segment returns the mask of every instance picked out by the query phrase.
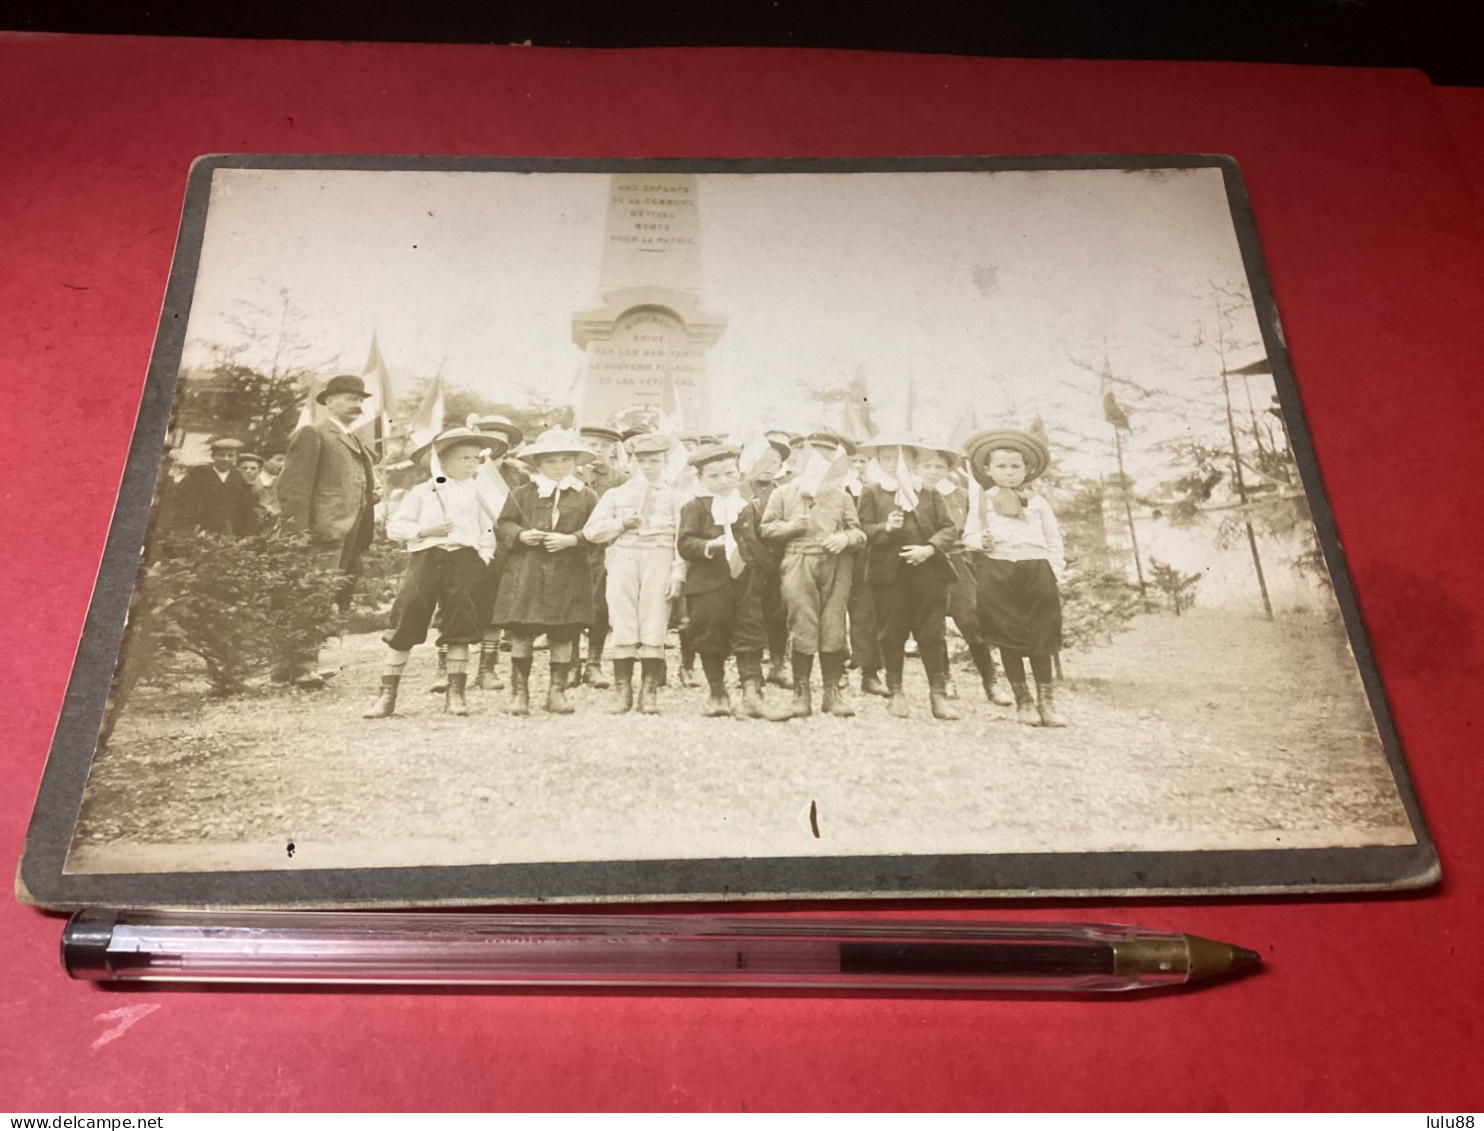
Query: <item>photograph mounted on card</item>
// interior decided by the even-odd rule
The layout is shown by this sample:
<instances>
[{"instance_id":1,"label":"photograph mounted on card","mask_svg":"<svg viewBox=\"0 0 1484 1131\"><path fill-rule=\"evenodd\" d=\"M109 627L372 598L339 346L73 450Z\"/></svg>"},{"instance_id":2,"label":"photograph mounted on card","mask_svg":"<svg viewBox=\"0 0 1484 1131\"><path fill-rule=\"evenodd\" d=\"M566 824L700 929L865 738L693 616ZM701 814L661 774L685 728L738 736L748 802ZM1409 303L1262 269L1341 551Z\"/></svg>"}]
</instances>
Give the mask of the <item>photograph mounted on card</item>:
<instances>
[{"instance_id":1,"label":"photograph mounted on card","mask_svg":"<svg viewBox=\"0 0 1484 1131\"><path fill-rule=\"evenodd\" d=\"M1438 873L1336 541L1238 169L1229 158L1190 155L836 160L546 160L228 155L195 162L155 351L109 541L20 868L22 897L48 906L390 906L608 900L1353 891L1427 886Z\"/></svg>"}]
</instances>

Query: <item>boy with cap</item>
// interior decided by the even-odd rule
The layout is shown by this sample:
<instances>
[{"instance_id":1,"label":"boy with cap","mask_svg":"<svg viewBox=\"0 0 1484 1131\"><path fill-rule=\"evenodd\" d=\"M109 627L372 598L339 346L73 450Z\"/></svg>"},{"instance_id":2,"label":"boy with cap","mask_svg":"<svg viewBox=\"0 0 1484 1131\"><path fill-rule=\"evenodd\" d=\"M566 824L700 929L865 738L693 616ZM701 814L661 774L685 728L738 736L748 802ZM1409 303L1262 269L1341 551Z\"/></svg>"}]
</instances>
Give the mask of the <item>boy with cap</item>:
<instances>
[{"instance_id":1,"label":"boy with cap","mask_svg":"<svg viewBox=\"0 0 1484 1131\"><path fill-rule=\"evenodd\" d=\"M394 713L399 685L412 648L425 641L435 610L441 615L441 636L448 646L445 710L454 715L468 715L465 697L469 645L480 642L484 625L476 599L495 549L495 515L480 497L474 484L481 453L496 442L464 427L442 432L432 443L441 466L433 476L408 491L387 521L387 538L406 544L410 559L390 615L391 626L383 638L389 649L377 700L364 717L385 719Z\"/></svg>"},{"instance_id":2,"label":"boy with cap","mask_svg":"<svg viewBox=\"0 0 1484 1131\"><path fill-rule=\"evenodd\" d=\"M947 674L945 632L948 586L954 576L948 557L958 541L958 533L939 495L926 489L914 470L922 448L910 438L881 435L860 447L875 457L873 473L861 492L860 519L869 543L867 575L879 628L879 645L886 673L890 715L908 718L908 705L903 691L904 647L909 634L915 639L928 677L932 715L939 720L954 720L960 717L945 695Z\"/></svg>"},{"instance_id":3,"label":"boy with cap","mask_svg":"<svg viewBox=\"0 0 1484 1131\"><path fill-rule=\"evenodd\" d=\"M565 697L580 634L593 618L592 575L588 560L589 545L581 532L597 504L596 494L575 474L580 465L593 461L593 454L575 433L553 429L522 450L522 460L536 469L530 482L511 491L497 525L498 540L512 549L495 600L493 622L503 628L511 643L512 715L529 715L529 685L535 637L546 634L551 657L547 710L555 715L574 712Z\"/></svg>"},{"instance_id":4,"label":"boy with cap","mask_svg":"<svg viewBox=\"0 0 1484 1131\"><path fill-rule=\"evenodd\" d=\"M963 546L961 538L969 510L968 493L950 472L961 462L958 453L946 447L926 447L919 453L916 469L925 490L940 496L960 538L948 558L955 575L947 590L948 612L968 647L986 696L990 702L1000 706L1011 706L1014 701L997 678L992 648L983 639L978 626L975 597L975 582L969 560L969 553ZM943 647L943 662L948 675L944 692L950 700L957 698L947 655L946 637Z\"/></svg>"},{"instance_id":5,"label":"boy with cap","mask_svg":"<svg viewBox=\"0 0 1484 1131\"><path fill-rule=\"evenodd\" d=\"M1019 722L1056 728L1065 724L1055 707L1051 657L1061 649L1062 620L1058 583L1065 569L1063 541L1054 512L1043 497L1022 490L1049 466L1049 449L1039 437L1027 432L1001 430L977 433L964 444L974 481L963 540L968 549L981 551L970 556L976 579L976 610L983 640L998 647L1016 702ZM1028 657L1036 683L1036 696L1033 701L1026 684L1025 662Z\"/></svg>"},{"instance_id":6,"label":"boy with cap","mask_svg":"<svg viewBox=\"0 0 1484 1131\"><path fill-rule=\"evenodd\" d=\"M658 714L658 692L664 673L666 640L671 600L679 594L685 568L676 554L676 536L684 495L662 482L673 441L661 434L638 434L624 444L637 470L631 479L603 494L582 532L592 546L606 546L606 602L611 625L611 642L616 690L610 713L624 714L634 707L634 667L637 659L642 675L637 708L644 714Z\"/></svg>"},{"instance_id":7,"label":"boy with cap","mask_svg":"<svg viewBox=\"0 0 1484 1131\"><path fill-rule=\"evenodd\" d=\"M795 688L791 715L804 718L812 714L810 681L816 653L820 657L823 685L823 712L844 718L854 715L840 687L847 644L846 612L849 601L854 551L865 543L855 504L842 485L849 468L844 440L832 432L810 433L792 456L799 468L795 478L772 492L760 529L763 540L782 550L782 594L787 609Z\"/></svg>"},{"instance_id":8,"label":"boy with cap","mask_svg":"<svg viewBox=\"0 0 1484 1131\"><path fill-rule=\"evenodd\" d=\"M606 554L601 546L590 546L589 551L593 588L593 619L588 628L588 661L581 675L581 683L596 689L607 689L610 684L601 666L605 642L611 626L606 594ZM621 433L612 428L598 425L585 425L579 429L579 436L596 458L579 469L579 475L600 499L609 491L625 483L628 477L620 468L622 445Z\"/></svg>"},{"instance_id":9,"label":"boy with cap","mask_svg":"<svg viewBox=\"0 0 1484 1131\"><path fill-rule=\"evenodd\" d=\"M762 605L769 660L765 683L789 690L794 689L787 659L787 616L782 597L780 576L776 568L765 574ZM751 500L760 515L766 512L767 505L780 480L780 473L791 455L787 434L775 431L764 434L766 449L760 452L750 468L744 468L745 481L741 488L742 493ZM748 454L744 451L744 462Z\"/></svg>"},{"instance_id":10,"label":"boy with cap","mask_svg":"<svg viewBox=\"0 0 1484 1131\"><path fill-rule=\"evenodd\" d=\"M759 515L756 506L738 490L740 449L722 443L699 448L688 461L697 471L699 493L682 507L677 544L679 554L689 565L682 585L689 609L691 640L701 660L711 695L703 714L707 717L725 717L733 714L726 686L726 655L734 653L743 691L743 716L773 720L792 717L792 712L777 713L763 700L761 657L765 641L762 604L765 577L776 566L758 534Z\"/></svg>"},{"instance_id":11,"label":"boy with cap","mask_svg":"<svg viewBox=\"0 0 1484 1131\"><path fill-rule=\"evenodd\" d=\"M874 601L874 591L867 581L868 552L854 554L850 599L847 608L849 654L847 663L861 672L861 694L886 697L888 692L881 679L883 660L879 638L879 620ZM864 490L870 479L868 470L873 461L871 452L859 444L851 454L851 472L847 477L845 486L859 510Z\"/></svg>"},{"instance_id":12,"label":"boy with cap","mask_svg":"<svg viewBox=\"0 0 1484 1131\"><path fill-rule=\"evenodd\" d=\"M173 490L174 521L184 534L199 531L235 538L242 538L254 533L258 527L254 491L238 467L243 442L227 437L215 437L210 443L211 463L188 469Z\"/></svg>"}]
</instances>

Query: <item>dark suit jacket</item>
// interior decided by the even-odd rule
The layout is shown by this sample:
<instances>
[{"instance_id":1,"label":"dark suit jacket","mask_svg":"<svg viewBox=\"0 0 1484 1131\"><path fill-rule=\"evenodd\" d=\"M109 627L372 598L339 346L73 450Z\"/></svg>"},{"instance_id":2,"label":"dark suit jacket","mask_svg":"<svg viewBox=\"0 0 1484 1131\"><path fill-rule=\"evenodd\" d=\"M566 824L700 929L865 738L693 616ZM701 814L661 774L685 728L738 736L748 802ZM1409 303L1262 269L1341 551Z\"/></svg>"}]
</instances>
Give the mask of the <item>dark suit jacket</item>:
<instances>
[{"instance_id":1,"label":"dark suit jacket","mask_svg":"<svg viewBox=\"0 0 1484 1131\"><path fill-rule=\"evenodd\" d=\"M706 546L708 542L723 535L723 528L712 519L711 497L704 496L691 499L681 509L677 539L678 553L689 563L683 594L692 595L715 591L731 581L729 564L723 554L707 557ZM733 536L738 544L741 556L748 567L770 572L777 570L775 559L763 544L758 533L759 514L755 503L749 501L733 524Z\"/></svg>"},{"instance_id":2,"label":"dark suit jacket","mask_svg":"<svg viewBox=\"0 0 1484 1131\"><path fill-rule=\"evenodd\" d=\"M175 488L173 499L173 521L178 529L187 532L199 530L238 538L253 534L256 529L256 508L253 488L236 469L231 470L223 481L211 465L191 467Z\"/></svg>"},{"instance_id":3,"label":"dark suit jacket","mask_svg":"<svg viewBox=\"0 0 1484 1131\"><path fill-rule=\"evenodd\" d=\"M359 549L370 544L373 522L372 508L373 474L371 456L358 439L349 435L331 419L296 430L286 449L284 467L275 485L280 508L282 529L290 533L309 533L315 542L343 541L355 530Z\"/></svg>"},{"instance_id":4,"label":"dark suit jacket","mask_svg":"<svg viewBox=\"0 0 1484 1131\"><path fill-rule=\"evenodd\" d=\"M897 509L893 493L872 482L864 487L859 503L860 520L868 541L867 579L873 584L889 584L897 578L900 568L928 569L947 583L955 579L948 557L958 541L958 532L941 495L929 490L920 491L916 509L905 513L903 526L894 532L886 528L887 518ZM931 544L937 553L920 567L905 567L898 555L903 546Z\"/></svg>"}]
</instances>

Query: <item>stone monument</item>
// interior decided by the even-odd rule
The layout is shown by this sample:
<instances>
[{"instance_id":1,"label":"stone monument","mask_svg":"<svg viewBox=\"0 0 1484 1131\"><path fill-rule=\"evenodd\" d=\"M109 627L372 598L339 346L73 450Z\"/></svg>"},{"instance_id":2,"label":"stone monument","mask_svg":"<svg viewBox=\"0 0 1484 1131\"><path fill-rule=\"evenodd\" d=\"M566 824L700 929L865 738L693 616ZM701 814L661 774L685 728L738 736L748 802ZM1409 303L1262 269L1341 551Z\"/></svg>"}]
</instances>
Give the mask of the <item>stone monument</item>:
<instances>
[{"instance_id":1,"label":"stone monument","mask_svg":"<svg viewBox=\"0 0 1484 1131\"><path fill-rule=\"evenodd\" d=\"M612 175L599 289L601 307L573 315L572 340L587 353L579 417L582 423L634 423L645 416L691 432L710 429L706 379L706 355L725 329L725 319L700 308L701 257L696 174L634 173Z\"/></svg>"}]
</instances>

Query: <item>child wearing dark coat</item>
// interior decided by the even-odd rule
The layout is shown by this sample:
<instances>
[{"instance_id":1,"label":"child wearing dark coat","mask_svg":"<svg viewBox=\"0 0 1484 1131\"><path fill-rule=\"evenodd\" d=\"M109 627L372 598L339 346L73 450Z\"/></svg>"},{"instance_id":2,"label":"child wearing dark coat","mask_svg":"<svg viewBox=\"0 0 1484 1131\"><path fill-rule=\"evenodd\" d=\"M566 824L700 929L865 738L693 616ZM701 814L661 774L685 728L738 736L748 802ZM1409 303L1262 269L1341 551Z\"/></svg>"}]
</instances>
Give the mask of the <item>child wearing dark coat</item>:
<instances>
[{"instance_id":1,"label":"child wearing dark coat","mask_svg":"<svg viewBox=\"0 0 1484 1131\"><path fill-rule=\"evenodd\" d=\"M1022 489L1047 469L1050 453L1044 442L1030 432L990 431L971 436L964 448L977 489L973 491L963 539L968 549L980 551L971 555L976 581L976 608L983 640L998 647L1016 702L1018 720L1026 725L1065 726L1055 706L1051 659L1061 648L1062 617L1058 583L1065 568L1063 540L1056 518L1045 498ZM1033 700L1026 683L1025 662L1028 658L1037 686Z\"/></svg>"},{"instance_id":2,"label":"child wearing dark coat","mask_svg":"<svg viewBox=\"0 0 1484 1131\"><path fill-rule=\"evenodd\" d=\"M776 569L773 557L758 537L759 515L755 504L738 491L740 449L725 445L712 445L698 449L688 460L698 473L698 495L681 508L677 541L678 555L688 563L683 591L688 603L691 640L700 659L711 693L704 715L708 717L730 717L732 709L726 686L725 665L727 654L734 654L743 691L743 716L774 720L791 717L793 712L777 713L763 700L761 658L767 640L762 601L769 574Z\"/></svg>"},{"instance_id":3,"label":"child wearing dark coat","mask_svg":"<svg viewBox=\"0 0 1484 1131\"><path fill-rule=\"evenodd\" d=\"M536 469L530 482L510 492L497 527L499 543L511 549L496 597L492 620L503 629L511 644L511 714L529 715L529 685L535 638L545 633L550 649L550 683L546 709L553 714L571 714L574 709L565 698L575 656L576 642L593 617L592 581L587 542L581 531L597 504L597 495L574 474L578 466L595 458L576 434L551 429L521 452L522 460Z\"/></svg>"},{"instance_id":4,"label":"child wearing dark coat","mask_svg":"<svg viewBox=\"0 0 1484 1131\"><path fill-rule=\"evenodd\" d=\"M948 587L955 577L949 559L959 535L940 494L924 488L914 469L922 447L909 439L882 434L860 448L874 457L875 466L862 489L858 514L868 542L866 577L878 626L879 647L886 676L889 714L902 719L910 715L903 687L905 644L909 634L915 639L928 677L932 715L939 720L954 720L961 717L946 697L947 674L945 632Z\"/></svg>"},{"instance_id":5,"label":"child wearing dark coat","mask_svg":"<svg viewBox=\"0 0 1484 1131\"><path fill-rule=\"evenodd\" d=\"M948 612L968 648L987 699L1000 707L1013 705L1013 698L997 678L992 648L981 636L976 611L975 582L970 563L970 555L960 540L948 558L956 575L947 590ZM916 469L925 489L938 494L942 499L959 535L963 533L969 510L968 491L951 473L961 461L958 453L945 447L927 447L919 454ZM946 638L943 650L945 668L949 674L945 686L949 700L958 698L947 656Z\"/></svg>"}]
</instances>

